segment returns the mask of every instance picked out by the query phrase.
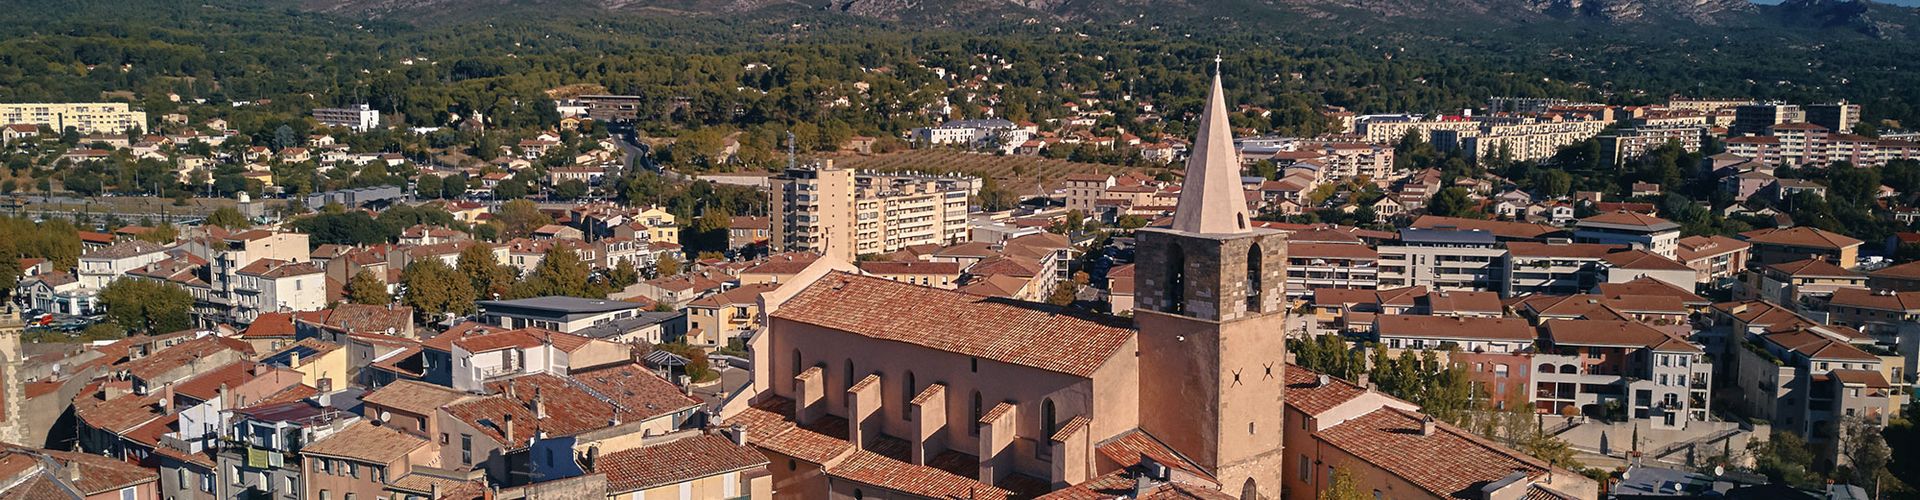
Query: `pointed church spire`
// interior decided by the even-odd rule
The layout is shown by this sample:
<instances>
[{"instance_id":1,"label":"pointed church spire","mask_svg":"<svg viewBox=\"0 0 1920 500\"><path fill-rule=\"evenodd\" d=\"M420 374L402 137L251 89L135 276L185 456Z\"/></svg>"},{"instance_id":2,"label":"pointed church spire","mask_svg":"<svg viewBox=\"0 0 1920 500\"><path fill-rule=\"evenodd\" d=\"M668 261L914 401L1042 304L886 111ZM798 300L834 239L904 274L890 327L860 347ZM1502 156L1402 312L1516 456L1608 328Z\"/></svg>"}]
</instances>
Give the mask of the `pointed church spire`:
<instances>
[{"instance_id":1,"label":"pointed church spire","mask_svg":"<svg viewBox=\"0 0 1920 500\"><path fill-rule=\"evenodd\" d=\"M1197 135L1187 163L1183 188L1175 212L1172 230L1209 234L1245 232L1249 230L1250 219L1240 181L1241 171L1229 124L1219 68L1220 57L1216 56L1216 65L1210 94L1200 119Z\"/></svg>"}]
</instances>

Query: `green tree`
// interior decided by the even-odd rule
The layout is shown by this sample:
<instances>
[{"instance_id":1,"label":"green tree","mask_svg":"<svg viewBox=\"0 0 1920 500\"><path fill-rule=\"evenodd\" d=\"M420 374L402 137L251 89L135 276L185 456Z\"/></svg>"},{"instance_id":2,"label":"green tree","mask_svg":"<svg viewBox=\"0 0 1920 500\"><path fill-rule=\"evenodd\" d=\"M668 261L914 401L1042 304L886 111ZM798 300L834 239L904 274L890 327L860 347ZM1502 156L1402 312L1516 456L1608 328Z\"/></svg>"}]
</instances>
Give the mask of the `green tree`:
<instances>
[{"instance_id":1,"label":"green tree","mask_svg":"<svg viewBox=\"0 0 1920 500\"><path fill-rule=\"evenodd\" d=\"M402 272L402 282L406 288L402 303L412 307L416 315L416 321L430 323L443 319L448 315L464 315L473 313L475 309L475 291L470 280L438 259L420 259L408 265Z\"/></svg>"},{"instance_id":2,"label":"green tree","mask_svg":"<svg viewBox=\"0 0 1920 500\"><path fill-rule=\"evenodd\" d=\"M564 245L554 245L544 255L529 277L514 287L514 295L519 297L560 296L603 298L609 293L604 284L589 281L590 268L571 247Z\"/></svg>"},{"instance_id":3,"label":"green tree","mask_svg":"<svg viewBox=\"0 0 1920 500\"><path fill-rule=\"evenodd\" d=\"M608 280L612 287L616 289L623 289L638 282L640 277L640 273L634 265L631 259L622 259L614 268L608 271Z\"/></svg>"},{"instance_id":4,"label":"green tree","mask_svg":"<svg viewBox=\"0 0 1920 500\"><path fill-rule=\"evenodd\" d=\"M670 254L661 256L656 262L654 268L658 277L673 276L680 274L682 270L682 262L676 257Z\"/></svg>"},{"instance_id":5,"label":"green tree","mask_svg":"<svg viewBox=\"0 0 1920 500\"><path fill-rule=\"evenodd\" d=\"M1764 441L1750 441L1747 447L1753 456L1755 472L1764 475L1772 482L1781 482L1802 487L1811 487L1818 479L1818 475L1812 471L1813 455L1811 449L1801 437L1795 433L1776 430Z\"/></svg>"},{"instance_id":6,"label":"green tree","mask_svg":"<svg viewBox=\"0 0 1920 500\"><path fill-rule=\"evenodd\" d=\"M251 222L238 210L232 207L221 207L212 212L206 220L206 224L220 227L228 229L243 229L251 227Z\"/></svg>"},{"instance_id":7,"label":"green tree","mask_svg":"<svg viewBox=\"0 0 1920 500\"><path fill-rule=\"evenodd\" d=\"M461 251L456 260L456 269L469 280L470 288L479 297L490 298L507 294L512 286L514 278L512 269L498 262L490 247L483 244L472 244Z\"/></svg>"},{"instance_id":8,"label":"green tree","mask_svg":"<svg viewBox=\"0 0 1920 500\"><path fill-rule=\"evenodd\" d=\"M179 232L177 228L170 223L164 221L150 227L148 231L137 236L138 239L154 243L167 244L171 243L178 238Z\"/></svg>"},{"instance_id":9,"label":"green tree","mask_svg":"<svg viewBox=\"0 0 1920 500\"><path fill-rule=\"evenodd\" d=\"M1887 473L1887 467L1891 458L1891 450L1883 433L1883 427L1872 421L1856 416L1844 417L1840 425L1840 436L1839 453L1848 463L1845 469L1846 474L1842 479L1871 491L1877 491L1881 477Z\"/></svg>"},{"instance_id":10,"label":"green tree","mask_svg":"<svg viewBox=\"0 0 1920 500\"><path fill-rule=\"evenodd\" d=\"M510 238L526 237L532 234L534 230L553 222L551 217L540 211L536 204L528 200L511 200L502 205L496 219L504 225L505 237Z\"/></svg>"},{"instance_id":11,"label":"green tree","mask_svg":"<svg viewBox=\"0 0 1920 500\"><path fill-rule=\"evenodd\" d=\"M288 224L291 228L308 234L312 244L367 245L387 243L398 235L398 231L378 221L363 211L352 212L329 212L299 218Z\"/></svg>"},{"instance_id":12,"label":"green tree","mask_svg":"<svg viewBox=\"0 0 1920 500\"><path fill-rule=\"evenodd\" d=\"M1485 216L1472 199L1466 189L1457 187L1449 187L1442 190L1429 200L1426 208L1427 214L1443 216L1480 219Z\"/></svg>"},{"instance_id":13,"label":"green tree","mask_svg":"<svg viewBox=\"0 0 1920 500\"><path fill-rule=\"evenodd\" d=\"M415 192L417 197L422 198L442 198L445 192L443 179L436 175L420 175L415 182Z\"/></svg>"},{"instance_id":14,"label":"green tree","mask_svg":"<svg viewBox=\"0 0 1920 500\"><path fill-rule=\"evenodd\" d=\"M998 181L990 176L983 180L982 186L977 195L977 200L982 210L993 212L1011 209L1017 206L1021 201L1019 195L1009 190L1000 187Z\"/></svg>"},{"instance_id":15,"label":"green tree","mask_svg":"<svg viewBox=\"0 0 1920 500\"><path fill-rule=\"evenodd\" d=\"M576 179L572 179L560 183L554 186L553 196L557 199L562 200L576 200L585 197L588 192L588 185L583 181Z\"/></svg>"},{"instance_id":16,"label":"green tree","mask_svg":"<svg viewBox=\"0 0 1920 500\"><path fill-rule=\"evenodd\" d=\"M1048 296L1046 302L1052 305L1065 307L1073 304L1081 287L1080 284L1070 280L1059 280L1055 285Z\"/></svg>"},{"instance_id":17,"label":"green tree","mask_svg":"<svg viewBox=\"0 0 1920 500\"><path fill-rule=\"evenodd\" d=\"M694 382L703 382L710 381L718 377L718 373L712 370L710 362L705 349L684 343L663 343L654 345L653 348L681 356L689 360L682 374L687 376Z\"/></svg>"},{"instance_id":18,"label":"green tree","mask_svg":"<svg viewBox=\"0 0 1920 500\"><path fill-rule=\"evenodd\" d=\"M1336 467L1327 487L1321 490L1317 497L1318 500L1369 500L1373 496L1362 493L1359 483L1350 470L1344 467Z\"/></svg>"},{"instance_id":19,"label":"green tree","mask_svg":"<svg viewBox=\"0 0 1920 500\"><path fill-rule=\"evenodd\" d=\"M173 284L139 279L115 279L100 291L100 303L107 311L108 319L128 331L151 334L178 331L191 327L190 313L194 300L187 291Z\"/></svg>"},{"instance_id":20,"label":"green tree","mask_svg":"<svg viewBox=\"0 0 1920 500\"><path fill-rule=\"evenodd\" d=\"M392 303L392 297L388 291L386 282L369 270L362 269L351 277L349 282L345 284L343 291L348 301L356 304L371 305L386 305Z\"/></svg>"}]
</instances>

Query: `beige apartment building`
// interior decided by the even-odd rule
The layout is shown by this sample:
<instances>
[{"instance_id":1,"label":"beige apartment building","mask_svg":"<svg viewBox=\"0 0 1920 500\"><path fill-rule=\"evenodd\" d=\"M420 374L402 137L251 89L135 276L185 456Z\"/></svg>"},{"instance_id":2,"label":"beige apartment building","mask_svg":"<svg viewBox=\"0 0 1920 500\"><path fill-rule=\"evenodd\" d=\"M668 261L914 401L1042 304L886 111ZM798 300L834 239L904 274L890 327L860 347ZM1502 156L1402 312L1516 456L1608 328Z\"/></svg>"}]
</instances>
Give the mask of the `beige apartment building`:
<instances>
[{"instance_id":1,"label":"beige apartment building","mask_svg":"<svg viewBox=\"0 0 1920 500\"><path fill-rule=\"evenodd\" d=\"M968 200L979 184L975 178L914 173L888 173L858 172L834 167L830 160L818 164L792 168L771 180L773 215L771 241L775 251L817 251L831 247L849 252L841 257L851 260L859 255L893 252L910 246L928 244L940 245L968 241ZM846 244L827 244L836 240Z\"/></svg>"},{"instance_id":2,"label":"beige apartment building","mask_svg":"<svg viewBox=\"0 0 1920 500\"><path fill-rule=\"evenodd\" d=\"M1503 153L1511 160L1537 160L1551 157L1562 147L1583 141L1599 134L1610 122L1604 120L1552 119L1527 117L1502 117L1478 122L1481 126L1469 129L1435 130L1432 134L1432 143L1444 149L1463 149L1471 158L1482 159L1497 157Z\"/></svg>"},{"instance_id":3,"label":"beige apartment building","mask_svg":"<svg viewBox=\"0 0 1920 500\"><path fill-rule=\"evenodd\" d=\"M131 127L147 128L147 117L144 111L131 111L127 103L25 103L21 104L0 104L0 124L21 124L44 125L58 131L71 127L83 134L121 134Z\"/></svg>"}]
</instances>

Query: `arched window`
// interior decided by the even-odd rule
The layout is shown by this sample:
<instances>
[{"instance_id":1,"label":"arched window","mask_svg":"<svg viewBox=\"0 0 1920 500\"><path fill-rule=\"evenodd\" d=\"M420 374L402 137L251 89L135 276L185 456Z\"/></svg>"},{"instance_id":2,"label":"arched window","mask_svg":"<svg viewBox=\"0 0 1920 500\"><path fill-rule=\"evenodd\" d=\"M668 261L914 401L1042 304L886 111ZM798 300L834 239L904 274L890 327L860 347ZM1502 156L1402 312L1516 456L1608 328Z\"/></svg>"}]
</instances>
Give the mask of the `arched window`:
<instances>
[{"instance_id":1,"label":"arched window","mask_svg":"<svg viewBox=\"0 0 1920 500\"><path fill-rule=\"evenodd\" d=\"M853 361L849 359L845 361L844 366L843 390L851 389L855 382L854 378L855 370Z\"/></svg>"},{"instance_id":2,"label":"arched window","mask_svg":"<svg viewBox=\"0 0 1920 500\"><path fill-rule=\"evenodd\" d=\"M1052 438L1058 431L1058 424L1055 404L1049 399L1045 399L1042 404L1040 417L1041 421L1041 435L1036 440L1040 442L1035 448L1036 456L1042 460L1051 459Z\"/></svg>"},{"instance_id":3,"label":"arched window","mask_svg":"<svg viewBox=\"0 0 1920 500\"><path fill-rule=\"evenodd\" d=\"M1163 298L1165 302L1164 311L1171 314L1186 314L1184 274L1186 264L1183 251L1178 244L1171 244L1168 249L1167 266Z\"/></svg>"},{"instance_id":4,"label":"arched window","mask_svg":"<svg viewBox=\"0 0 1920 500\"><path fill-rule=\"evenodd\" d=\"M905 375L904 383L902 387L901 412L903 420L910 421L913 419L913 414L912 401L916 395L916 379L913 371L908 371Z\"/></svg>"},{"instance_id":5,"label":"arched window","mask_svg":"<svg viewBox=\"0 0 1920 500\"><path fill-rule=\"evenodd\" d=\"M1247 257L1246 284L1245 298L1246 302L1246 309L1248 313L1256 313L1263 312L1262 297L1262 275L1264 268L1261 250L1259 244L1252 244Z\"/></svg>"},{"instance_id":6,"label":"arched window","mask_svg":"<svg viewBox=\"0 0 1920 500\"><path fill-rule=\"evenodd\" d=\"M1560 371L1561 373L1570 374L1574 374L1578 373L1578 369L1574 365L1570 364L1565 364L1561 366Z\"/></svg>"},{"instance_id":7,"label":"arched window","mask_svg":"<svg viewBox=\"0 0 1920 500\"><path fill-rule=\"evenodd\" d=\"M973 391L971 399L971 419L967 426L970 435L978 435L979 421L983 414L983 400L981 394L977 391Z\"/></svg>"},{"instance_id":8,"label":"arched window","mask_svg":"<svg viewBox=\"0 0 1920 500\"><path fill-rule=\"evenodd\" d=\"M1058 430L1057 418L1055 405L1049 398L1043 401L1041 416L1042 422L1042 432L1041 439L1050 439Z\"/></svg>"},{"instance_id":9,"label":"arched window","mask_svg":"<svg viewBox=\"0 0 1920 500\"><path fill-rule=\"evenodd\" d=\"M1555 373L1554 365L1544 363L1538 366L1537 371L1540 373L1550 374Z\"/></svg>"},{"instance_id":10,"label":"arched window","mask_svg":"<svg viewBox=\"0 0 1920 500\"><path fill-rule=\"evenodd\" d=\"M1260 498L1256 482L1253 478L1248 478L1243 484L1242 491L1240 495L1240 500L1259 500Z\"/></svg>"}]
</instances>

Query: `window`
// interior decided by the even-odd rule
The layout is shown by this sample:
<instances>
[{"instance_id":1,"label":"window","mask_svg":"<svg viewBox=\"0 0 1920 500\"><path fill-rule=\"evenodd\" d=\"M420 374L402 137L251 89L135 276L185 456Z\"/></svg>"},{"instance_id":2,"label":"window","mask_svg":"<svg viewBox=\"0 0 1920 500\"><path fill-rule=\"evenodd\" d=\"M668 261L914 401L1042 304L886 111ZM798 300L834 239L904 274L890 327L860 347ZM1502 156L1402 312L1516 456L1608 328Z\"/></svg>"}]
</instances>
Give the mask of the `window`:
<instances>
[{"instance_id":1,"label":"window","mask_svg":"<svg viewBox=\"0 0 1920 500\"><path fill-rule=\"evenodd\" d=\"M461 447L461 459L463 465L472 465L472 436L467 434L462 434Z\"/></svg>"},{"instance_id":2,"label":"window","mask_svg":"<svg viewBox=\"0 0 1920 500\"><path fill-rule=\"evenodd\" d=\"M1247 260L1246 299L1246 305L1248 313L1258 313L1264 310L1261 298L1262 286L1263 256L1257 243L1250 246ZM1244 218L1241 222L1241 228L1245 228Z\"/></svg>"},{"instance_id":3,"label":"window","mask_svg":"<svg viewBox=\"0 0 1920 500\"><path fill-rule=\"evenodd\" d=\"M970 435L978 435L979 421L983 414L983 400L981 394L977 391L972 393L971 410L971 414L972 418L968 425Z\"/></svg>"},{"instance_id":4,"label":"window","mask_svg":"<svg viewBox=\"0 0 1920 500\"><path fill-rule=\"evenodd\" d=\"M801 373L802 357L801 350L795 349L792 353L792 376L796 377Z\"/></svg>"},{"instance_id":5,"label":"window","mask_svg":"<svg viewBox=\"0 0 1920 500\"><path fill-rule=\"evenodd\" d=\"M1297 477L1301 482L1310 482L1310 460L1308 456L1302 453L1298 458Z\"/></svg>"},{"instance_id":6,"label":"window","mask_svg":"<svg viewBox=\"0 0 1920 500\"><path fill-rule=\"evenodd\" d=\"M420 419L416 420L416 426L417 430L424 433L427 429L427 423L425 417Z\"/></svg>"},{"instance_id":7,"label":"window","mask_svg":"<svg viewBox=\"0 0 1920 500\"><path fill-rule=\"evenodd\" d=\"M902 387L901 414L904 421L913 421L912 402L916 394L916 380L915 375L911 370L906 373L905 383Z\"/></svg>"},{"instance_id":8,"label":"window","mask_svg":"<svg viewBox=\"0 0 1920 500\"><path fill-rule=\"evenodd\" d=\"M122 489L119 491L121 500L137 500L138 497L136 487L128 487Z\"/></svg>"},{"instance_id":9,"label":"window","mask_svg":"<svg viewBox=\"0 0 1920 500\"><path fill-rule=\"evenodd\" d=\"M176 469L177 482L184 487L189 481L188 475L189 473L187 469L183 468Z\"/></svg>"},{"instance_id":10,"label":"window","mask_svg":"<svg viewBox=\"0 0 1920 500\"><path fill-rule=\"evenodd\" d=\"M296 478L291 476L283 478L283 484L285 491L292 493L298 491L298 484Z\"/></svg>"},{"instance_id":11,"label":"window","mask_svg":"<svg viewBox=\"0 0 1920 500\"><path fill-rule=\"evenodd\" d=\"M1167 274L1163 296L1165 303L1163 311L1172 314L1185 314L1185 285L1184 281L1185 261L1183 252L1179 245L1174 244L1169 246L1167 254Z\"/></svg>"},{"instance_id":12,"label":"window","mask_svg":"<svg viewBox=\"0 0 1920 500\"><path fill-rule=\"evenodd\" d=\"M843 390L851 389L855 382L854 377L855 370L853 361L849 359L845 361L844 366Z\"/></svg>"},{"instance_id":13,"label":"window","mask_svg":"<svg viewBox=\"0 0 1920 500\"><path fill-rule=\"evenodd\" d=\"M203 492L209 492L213 491L215 476L212 471L208 471L199 475L200 490Z\"/></svg>"},{"instance_id":14,"label":"window","mask_svg":"<svg viewBox=\"0 0 1920 500\"><path fill-rule=\"evenodd\" d=\"M1041 434L1037 440L1041 442L1035 447L1037 455L1043 459L1049 458L1051 450L1051 438L1059 431L1055 404L1050 399L1045 399L1042 404L1041 411Z\"/></svg>"},{"instance_id":15,"label":"window","mask_svg":"<svg viewBox=\"0 0 1920 500\"><path fill-rule=\"evenodd\" d=\"M440 433L440 444L444 445L449 444L449 433L444 433Z\"/></svg>"}]
</instances>

